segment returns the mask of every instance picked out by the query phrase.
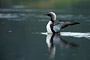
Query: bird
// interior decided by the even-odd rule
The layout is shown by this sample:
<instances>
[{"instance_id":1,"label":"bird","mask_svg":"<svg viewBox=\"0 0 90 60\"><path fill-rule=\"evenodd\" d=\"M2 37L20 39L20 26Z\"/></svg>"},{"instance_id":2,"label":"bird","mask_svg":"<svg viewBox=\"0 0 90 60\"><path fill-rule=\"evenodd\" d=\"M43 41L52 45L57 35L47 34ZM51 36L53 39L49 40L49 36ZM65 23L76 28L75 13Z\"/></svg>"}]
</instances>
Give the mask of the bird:
<instances>
[{"instance_id":1,"label":"bird","mask_svg":"<svg viewBox=\"0 0 90 60\"><path fill-rule=\"evenodd\" d=\"M47 25L46 26L47 32L50 33L60 33L60 31L64 28L68 27L68 26L72 25L81 24L79 22L75 22L70 20L56 20L56 14L54 12L50 12L46 14L44 14L50 17L51 18Z\"/></svg>"}]
</instances>

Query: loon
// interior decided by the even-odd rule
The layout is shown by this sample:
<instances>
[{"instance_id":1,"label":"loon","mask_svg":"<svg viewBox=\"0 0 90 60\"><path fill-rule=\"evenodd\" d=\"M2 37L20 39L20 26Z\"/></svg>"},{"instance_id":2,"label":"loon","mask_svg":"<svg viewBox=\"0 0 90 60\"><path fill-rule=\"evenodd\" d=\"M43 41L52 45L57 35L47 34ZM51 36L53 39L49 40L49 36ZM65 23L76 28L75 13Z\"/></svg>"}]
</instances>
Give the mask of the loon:
<instances>
[{"instance_id":1,"label":"loon","mask_svg":"<svg viewBox=\"0 0 90 60\"><path fill-rule=\"evenodd\" d=\"M80 23L68 20L56 20L56 14L53 12L48 12L50 13L45 14L51 18L51 19L48 23L46 27L48 33L59 33L61 30L62 29L70 25L80 24Z\"/></svg>"}]
</instances>

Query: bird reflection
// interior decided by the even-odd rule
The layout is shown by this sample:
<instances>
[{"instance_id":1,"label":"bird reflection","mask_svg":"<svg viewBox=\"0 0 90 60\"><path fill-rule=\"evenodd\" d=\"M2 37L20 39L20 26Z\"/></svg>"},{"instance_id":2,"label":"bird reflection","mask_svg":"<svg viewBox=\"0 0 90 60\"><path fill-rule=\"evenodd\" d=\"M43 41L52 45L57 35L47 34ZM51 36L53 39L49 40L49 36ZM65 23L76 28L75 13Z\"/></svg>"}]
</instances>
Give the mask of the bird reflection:
<instances>
[{"instance_id":1,"label":"bird reflection","mask_svg":"<svg viewBox=\"0 0 90 60\"><path fill-rule=\"evenodd\" d=\"M61 47L65 46L66 48L71 47L77 47L77 44L72 43L62 39L60 35L61 34L47 34L46 41L47 45L49 49L49 52L50 58L54 58L55 56L56 46L60 46Z\"/></svg>"}]
</instances>

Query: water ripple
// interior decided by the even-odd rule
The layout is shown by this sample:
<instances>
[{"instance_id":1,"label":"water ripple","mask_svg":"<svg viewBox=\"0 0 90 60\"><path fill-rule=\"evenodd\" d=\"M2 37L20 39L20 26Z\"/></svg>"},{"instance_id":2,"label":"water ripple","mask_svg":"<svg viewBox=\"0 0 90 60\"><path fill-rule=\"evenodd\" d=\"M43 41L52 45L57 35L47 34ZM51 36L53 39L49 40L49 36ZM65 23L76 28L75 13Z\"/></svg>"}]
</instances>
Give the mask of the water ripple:
<instances>
[{"instance_id":1,"label":"water ripple","mask_svg":"<svg viewBox=\"0 0 90 60\"><path fill-rule=\"evenodd\" d=\"M90 33L86 33L74 32L61 32L61 35L64 36L69 36L79 38L84 38L82 37L90 39Z\"/></svg>"},{"instance_id":2,"label":"water ripple","mask_svg":"<svg viewBox=\"0 0 90 60\"><path fill-rule=\"evenodd\" d=\"M0 14L0 18L2 19L6 18L5 19L11 20L20 21L26 19L28 17L29 17L30 14L26 14L22 13L18 14L16 13L10 14L12 13L3 13L5 14Z\"/></svg>"},{"instance_id":3,"label":"water ripple","mask_svg":"<svg viewBox=\"0 0 90 60\"><path fill-rule=\"evenodd\" d=\"M90 39L90 32L85 33L77 32L61 32L61 35L64 36L68 36L78 38L85 38ZM40 34L47 35L47 33L45 32L43 32Z\"/></svg>"},{"instance_id":4,"label":"water ripple","mask_svg":"<svg viewBox=\"0 0 90 60\"><path fill-rule=\"evenodd\" d=\"M79 15L75 16L76 15L71 15L67 14L69 15L57 15L58 18L65 19L86 19L84 20L89 19L90 19L90 16Z\"/></svg>"}]
</instances>

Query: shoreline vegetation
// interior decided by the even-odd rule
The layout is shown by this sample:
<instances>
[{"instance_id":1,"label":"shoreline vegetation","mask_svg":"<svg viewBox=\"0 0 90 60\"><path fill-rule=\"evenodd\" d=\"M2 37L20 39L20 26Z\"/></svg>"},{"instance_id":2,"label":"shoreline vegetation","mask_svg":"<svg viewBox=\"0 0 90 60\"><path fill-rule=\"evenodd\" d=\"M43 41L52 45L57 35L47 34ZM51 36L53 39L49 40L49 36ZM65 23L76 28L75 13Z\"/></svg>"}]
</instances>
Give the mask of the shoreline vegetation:
<instances>
[{"instance_id":1,"label":"shoreline vegetation","mask_svg":"<svg viewBox=\"0 0 90 60\"><path fill-rule=\"evenodd\" d=\"M2 0L0 1L0 8L10 8L14 6L15 7L15 6L19 8L21 7L23 8L23 5L25 8L38 8L38 9L72 9L73 7L78 9L87 9L90 8L90 0L74 0L72 1L72 0L15 0L13 1L13 0ZM19 6L19 7L18 7Z\"/></svg>"}]
</instances>

